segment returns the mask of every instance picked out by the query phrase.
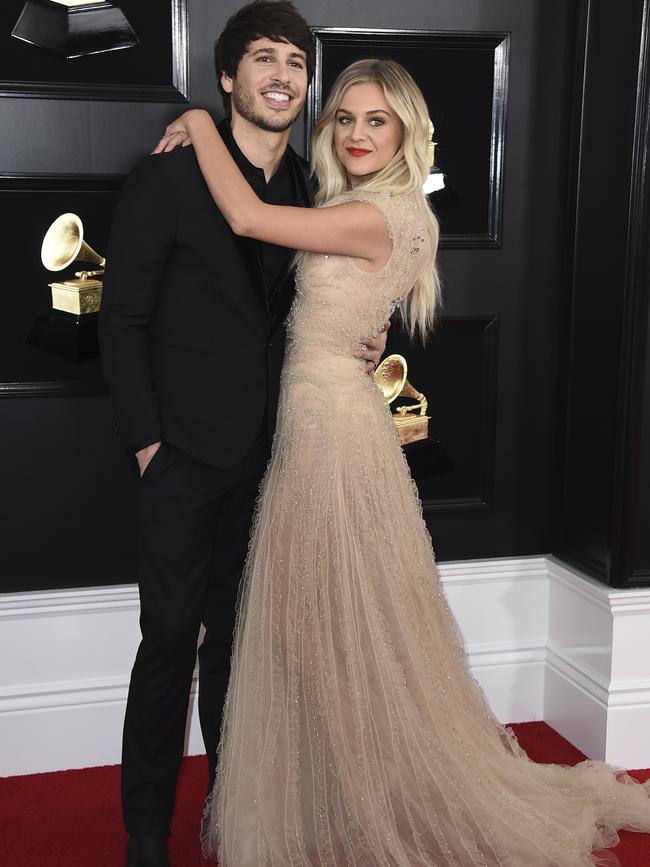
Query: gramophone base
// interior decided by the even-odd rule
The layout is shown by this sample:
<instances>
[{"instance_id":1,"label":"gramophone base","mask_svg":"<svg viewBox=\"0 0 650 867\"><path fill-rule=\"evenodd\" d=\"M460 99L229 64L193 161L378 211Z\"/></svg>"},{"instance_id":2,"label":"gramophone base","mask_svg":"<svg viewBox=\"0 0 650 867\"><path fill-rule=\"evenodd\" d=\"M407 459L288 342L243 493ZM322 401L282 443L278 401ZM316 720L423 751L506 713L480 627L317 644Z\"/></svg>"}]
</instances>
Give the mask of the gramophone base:
<instances>
[{"instance_id":1,"label":"gramophone base","mask_svg":"<svg viewBox=\"0 0 650 867\"><path fill-rule=\"evenodd\" d=\"M120 49L133 47L139 44L139 40L122 11L107 0L101 5L92 5L92 0L87 5L70 7L42 0L28 0L11 35L26 42L52 51L68 59Z\"/></svg>"},{"instance_id":2,"label":"gramophone base","mask_svg":"<svg viewBox=\"0 0 650 867\"><path fill-rule=\"evenodd\" d=\"M428 438L428 424L430 420L430 416L409 413L403 414L393 413L392 417L397 430L401 445L403 446L412 442L423 440Z\"/></svg>"},{"instance_id":3,"label":"gramophone base","mask_svg":"<svg viewBox=\"0 0 650 867\"><path fill-rule=\"evenodd\" d=\"M97 332L97 313L89 313L78 315L51 308L47 310L40 311L25 342L38 348L51 352L69 360L78 362L99 356Z\"/></svg>"}]
</instances>

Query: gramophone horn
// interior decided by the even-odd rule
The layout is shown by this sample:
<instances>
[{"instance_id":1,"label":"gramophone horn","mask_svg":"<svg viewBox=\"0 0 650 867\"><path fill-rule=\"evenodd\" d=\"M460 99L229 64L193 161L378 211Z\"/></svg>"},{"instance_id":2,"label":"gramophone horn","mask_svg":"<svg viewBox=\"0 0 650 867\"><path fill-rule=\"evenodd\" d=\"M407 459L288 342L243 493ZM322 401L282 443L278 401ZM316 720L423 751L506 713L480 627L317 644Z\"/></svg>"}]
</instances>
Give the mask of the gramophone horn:
<instances>
[{"instance_id":1,"label":"gramophone horn","mask_svg":"<svg viewBox=\"0 0 650 867\"><path fill-rule=\"evenodd\" d=\"M375 379L383 394L385 401L389 404L399 396L407 380L407 363L405 358L398 354L393 354L385 358L379 365L375 373Z\"/></svg>"},{"instance_id":2,"label":"gramophone horn","mask_svg":"<svg viewBox=\"0 0 650 867\"><path fill-rule=\"evenodd\" d=\"M418 403L399 407L396 412L400 415L405 415L419 409L421 415L426 415L428 404L426 397L411 385L407 379L407 363L404 357L398 354L389 356L381 362L375 373L375 378L383 393L386 403L390 404L398 397L415 399Z\"/></svg>"},{"instance_id":3,"label":"gramophone horn","mask_svg":"<svg viewBox=\"0 0 650 867\"><path fill-rule=\"evenodd\" d=\"M48 270L55 271L63 270L75 261L89 262L98 265L101 269L107 261L83 240L83 225L81 219L73 213L67 213L60 216L51 224L43 240L41 251L41 257L43 264Z\"/></svg>"}]
</instances>

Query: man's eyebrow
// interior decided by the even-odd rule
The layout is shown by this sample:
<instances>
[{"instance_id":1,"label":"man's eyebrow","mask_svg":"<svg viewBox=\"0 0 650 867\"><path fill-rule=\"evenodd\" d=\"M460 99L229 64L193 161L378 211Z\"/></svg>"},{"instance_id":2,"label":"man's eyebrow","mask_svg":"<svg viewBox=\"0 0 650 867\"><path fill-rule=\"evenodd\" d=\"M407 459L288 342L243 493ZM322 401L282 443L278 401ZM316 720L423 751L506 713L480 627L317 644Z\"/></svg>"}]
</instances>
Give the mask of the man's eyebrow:
<instances>
[{"instance_id":1,"label":"man's eyebrow","mask_svg":"<svg viewBox=\"0 0 650 867\"><path fill-rule=\"evenodd\" d=\"M266 47L262 47L257 49L252 52L252 57L260 54L269 54L273 55L277 54L277 49L268 46ZM289 57L294 58L298 58L302 60L302 61L306 61L306 55L302 52L290 52Z\"/></svg>"}]
</instances>

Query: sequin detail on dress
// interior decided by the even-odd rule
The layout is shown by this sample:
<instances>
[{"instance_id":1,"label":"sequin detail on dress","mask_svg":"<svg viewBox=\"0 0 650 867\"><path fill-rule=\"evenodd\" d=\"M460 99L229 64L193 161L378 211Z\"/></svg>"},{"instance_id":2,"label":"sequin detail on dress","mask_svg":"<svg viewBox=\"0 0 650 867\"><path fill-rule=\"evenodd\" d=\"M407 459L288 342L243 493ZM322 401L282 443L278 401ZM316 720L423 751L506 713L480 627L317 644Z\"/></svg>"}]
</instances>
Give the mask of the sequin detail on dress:
<instances>
[{"instance_id":1,"label":"sequin detail on dress","mask_svg":"<svg viewBox=\"0 0 650 867\"><path fill-rule=\"evenodd\" d=\"M610 853L597 859L591 848L614 845L619 827L650 830L650 801L644 788L603 764L586 762L575 768L530 763L510 732L495 720L468 669L457 628L440 586L431 543L415 488L381 393L351 354L364 337L379 330L395 304L409 291L424 264L424 252L417 203L411 198L354 192L348 198L370 202L385 214L394 252L381 272L365 273L344 256L308 254L301 263L296 300L288 322L288 344L273 453L260 496L242 589L215 787L204 818L203 843L223 867L582 867L618 863Z\"/></svg>"}]
</instances>

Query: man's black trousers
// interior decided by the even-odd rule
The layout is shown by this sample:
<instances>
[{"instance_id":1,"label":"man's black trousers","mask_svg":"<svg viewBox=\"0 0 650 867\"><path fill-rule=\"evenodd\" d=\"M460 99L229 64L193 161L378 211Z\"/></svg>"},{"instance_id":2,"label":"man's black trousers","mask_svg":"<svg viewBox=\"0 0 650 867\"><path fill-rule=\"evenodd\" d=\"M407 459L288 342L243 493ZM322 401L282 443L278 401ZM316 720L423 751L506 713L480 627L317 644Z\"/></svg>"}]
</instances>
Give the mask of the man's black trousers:
<instances>
[{"instance_id":1,"label":"man's black trousers","mask_svg":"<svg viewBox=\"0 0 650 867\"><path fill-rule=\"evenodd\" d=\"M142 637L132 672L124 728L122 762L122 797L124 821L129 834L168 835L179 768L182 759L189 698L201 622L205 627L205 636L199 649L199 717L209 763L210 786L214 777L222 711L228 682L237 591L247 550L254 504L269 453L265 423L247 457L233 469L217 469L194 459L169 443L162 444L140 479L141 505L140 622Z\"/></svg>"}]
</instances>

